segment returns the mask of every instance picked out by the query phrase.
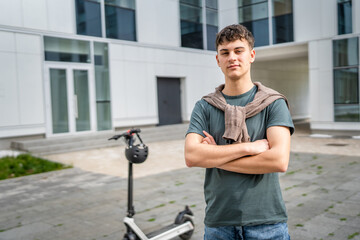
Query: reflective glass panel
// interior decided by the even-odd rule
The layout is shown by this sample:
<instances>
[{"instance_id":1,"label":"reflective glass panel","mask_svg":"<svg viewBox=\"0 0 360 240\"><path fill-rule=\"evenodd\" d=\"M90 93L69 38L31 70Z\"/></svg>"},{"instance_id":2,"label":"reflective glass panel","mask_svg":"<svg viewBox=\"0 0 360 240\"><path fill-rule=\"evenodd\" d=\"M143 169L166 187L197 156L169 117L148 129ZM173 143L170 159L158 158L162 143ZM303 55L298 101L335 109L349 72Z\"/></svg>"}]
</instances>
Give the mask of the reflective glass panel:
<instances>
[{"instance_id":1,"label":"reflective glass panel","mask_svg":"<svg viewBox=\"0 0 360 240\"><path fill-rule=\"evenodd\" d=\"M360 122L360 105L356 104L357 105L353 105L349 104L350 105L335 105L334 109L335 119L336 122Z\"/></svg>"},{"instance_id":2,"label":"reflective glass panel","mask_svg":"<svg viewBox=\"0 0 360 240\"><path fill-rule=\"evenodd\" d=\"M216 50L215 43L216 35L218 31L218 27L217 26L207 25L207 49L210 50Z\"/></svg>"},{"instance_id":3,"label":"reflective glass panel","mask_svg":"<svg viewBox=\"0 0 360 240\"><path fill-rule=\"evenodd\" d=\"M202 0L180 0L180 4L181 3L187 4L200 7L202 6Z\"/></svg>"},{"instance_id":4,"label":"reflective glass panel","mask_svg":"<svg viewBox=\"0 0 360 240\"><path fill-rule=\"evenodd\" d=\"M181 20L181 43L182 47L187 47L192 48L203 49L203 35L202 24L200 23L195 23Z\"/></svg>"},{"instance_id":5,"label":"reflective glass panel","mask_svg":"<svg viewBox=\"0 0 360 240\"><path fill-rule=\"evenodd\" d=\"M91 62L90 53L90 45L88 41L83 41L79 40L67 39L50 37L44 36L45 60L48 61L74 62L89 63Z\"/></svg>"},{"instance_id":6,"label":"reflective glass panel","mask_svg":"<svg viewBox=\"0 0 360 240\"><path fill-rule=\"evenodd\" d=\"M198 23L202 23L202 9L198 7L191 6L182 4L180 4L180 14L181 20L183 20Z\"/></svg>"},{"instance_id":7,"label":"reflective glass panel","mask_svg":"<svg viewBox=\"0 0 360 240\"><path fill-rule=\"evenodd\" d=\"M108 56L108 46L106 43L102 43L94 42L95 61L95 73L96 95L97 119L97 130L107 130L111 129L112 122L111 121L111 103L110 88Z\"/></svg>"},{"instance_id":8,"label":"reflective glass panel","mask_svg":"<svg viewBox=\"0 0 360 240\"><path fill-rule=\"evenodd\" d=\"M268 20L266 17L266 19L254 21L250 22L242 23L249 31L251 31L255 39L255 43L254 46L257 47L262 46L269 45L269 35Z\"/></svg>"},{"instance_id":9,"label":"reflective glass panel","mask_svg":"<svg viewBox=\"0 0 360 240\"><path fill-rule=\"evenodd\" d=\"M206 6L207 8L218 9L218 1L216 0L206 0Z\"/></svg>"},{"instance_id":10,"label":"reflective glass panel","mask_svg":"<svg viewBox=\"0 0 360 240\"><path fill-rule=\"evenodd\" d=\"M110 102L101 102L97 101L96 103L97 113L97 128L99 131L104 130L109 130L112 128L111 121L111 106Z\"/></svg>"},{"instance_id":11,"label":"reflective glass panel","mask_svg":"<svg viewBox=\"0 0 360 240\"><path fill-rule=\"evenodd\" d=\"M74 86L74 97L76 125L76 131L86 131L90 130L90 113L89 96L88 75L88 71L86 70L73 70Z\"/></svg>"},{"instance_id":12,"label":"reflective glass panel","mask_svg":"<svg viewBox=\"0 0 360 240\"><path fill-rule=\"evenodd\" d=\"M102 35L101 22L101 12L100 1L86 0L76 0L76 16L77 30L77 34L84 35L101 37Z\"/></svg>"},{"instance_id":13,"label":"reflective glass panel","mask_svg":"<svg viewBox=\"0 0 360 240\"><path fill-rule=\"evenodd\" d=\"M291 14L292 12L292 0L272 0L272 12L273 16L278 16L287 14Z\"/></svg>"},{"instance_id":14,"label":"reflective glass panel","mask_svg":"<svg viewBox=\"0 0 360 240\"><path fill-rule=\"evenodd\" d=\"M207 25L218 26L218 14L217 10L207 9L206 10L206 23Z\"/></svg>"},{"instance_id":15,"label":"reflective glass panel","mask_svg":"<svg viewBox=\"0 0 360 240\"><path fill-rule=\"evenodd\" d=\"M350 1L338 1L341 3L338 3L338 34L345 34L352 33L352 2Z\"/></svg>"},{"instance_id":16,"label":"reflective glass panel","mask_svg":"<svg viewBox=\"0 0 360 240\"><path fill-rule=\"evenodd\" d=\"M50 82L51 100L52 122L52 129L53 133L64 133L69 132L68 109L67 90L67 86L66 69L50 69Z\"/></svg>"},{"instance_id":17,"label":"reflective glass panel","mask_svg":"<svg viewBox=\"0 0 360 240\"><path fill-rule=\"evenodd\" d=\"M105 4L107 5L111 5L119 7L131 9L135 10L135 0L105 0Z\"/></svg>"},{"instance_id":18,"label":"reflective glass panel","mask_svg":"<svg viewBox=\"0 0 360 240\"><path fill-rule=\"evenodd\" d=\"M355 37L354 38L335 40L333 42L333 58L334 67L348 66L352 66L360 64L359 63L359 58L358 39L359 38Z\"/></svg>"},{"instance_id":19,"label":"reflective glass panel","mask_svg":"<svg viewBox=\"0 0 360 240\"><path fill-rule=\"evenodd\" d=\"M291 42L293 41L293 14L284 14L286 15L282 15L275 17L272 18L273 28L273 42L274 44L278 43Z\"/></svg>"},{"instance_id":20,"label":"reflective glass panel","mask_svg":"<svg viewBox=\"0 0 360 240\"><path fill-rule=\"evenodd\" d=\"M119 39L132 41L136 41L136 28L135 15L135 11L131 9L119 7L118 6L106 4L105 6L106 24L106 36L109 38Z\"/></svg>"},{"instance_id":21,"label":"reflective glass panel","mask_svg":"<svg viewBox=\"0 0 360 240\"><path fill-rule=\"evenodd\" d=\"M346 68L344 69L338 69L334 70L334 103L337 104L350 104L359 103L359 93L358 68Z\"/></svg>"},{"instance_id":22,"label":"reflective glass panel","mask_svg":"<svg viewBox=\"0 0 360 240\"><path fill-rule=\"evenodd\" d=\"M267 2L267 0L238 0L238 6L240 7L248 5L250 5L263 2Z\"/></svg>"},{"instance_id":23,"label":"reflective glass panel","mask_svg":"<svg viewBox=\"0 0 360 240\"><path fill-rule=\"evenodd\" d=\"M268 3L266 2L264 3L254 4L252 5L239 8L239 23L247 22L256 20L263 19L268 17Z\"/></svg>"}]
</instances>

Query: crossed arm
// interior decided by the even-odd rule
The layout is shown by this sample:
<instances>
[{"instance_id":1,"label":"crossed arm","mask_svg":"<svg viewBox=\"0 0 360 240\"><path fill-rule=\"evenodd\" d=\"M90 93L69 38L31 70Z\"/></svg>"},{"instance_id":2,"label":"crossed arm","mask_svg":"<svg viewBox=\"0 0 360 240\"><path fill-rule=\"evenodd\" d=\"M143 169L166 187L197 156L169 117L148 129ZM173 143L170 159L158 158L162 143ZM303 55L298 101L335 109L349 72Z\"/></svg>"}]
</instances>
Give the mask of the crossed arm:
<instances>
[{"instance_id":1,"label":"crossed arm","mask_svg":"<svg viewBox=\"0 0 360 240\"><path fill-rule=\"evenodd\" d=\"M205 138L199 134L193 133L188 134L185 141L185 159L188 167L218 168L234 172L249 174L262 174L274 172L285 172L287 169L289 161L290 149L290 132L288 127L276 126L267 128L267 140L265 139L251 142L227 145L217 145L211 135L207 134Z\"/></svg>"}]
</instances>

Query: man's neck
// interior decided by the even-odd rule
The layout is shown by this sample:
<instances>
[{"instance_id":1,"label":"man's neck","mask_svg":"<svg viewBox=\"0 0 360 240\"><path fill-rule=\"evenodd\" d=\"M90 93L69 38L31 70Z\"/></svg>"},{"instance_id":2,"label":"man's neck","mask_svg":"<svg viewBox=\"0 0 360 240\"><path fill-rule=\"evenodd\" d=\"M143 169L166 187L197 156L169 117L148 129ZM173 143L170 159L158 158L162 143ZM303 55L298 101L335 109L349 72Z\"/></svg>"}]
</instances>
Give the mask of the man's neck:
<instances>
[{"instance_id":1,"label":"man's neck","mask_svg":"<svg viewBox=\"0 0 360 240\"><path fill-rule=\"evenodd\" d=\"M243 94L249 91L254 85L250 78L246 78L248 79L240 79L233 81L235 80L229 79L225 79L225 86L222 92L226 95L231 96L235 96Z\"/></svg>"}]
</instances>

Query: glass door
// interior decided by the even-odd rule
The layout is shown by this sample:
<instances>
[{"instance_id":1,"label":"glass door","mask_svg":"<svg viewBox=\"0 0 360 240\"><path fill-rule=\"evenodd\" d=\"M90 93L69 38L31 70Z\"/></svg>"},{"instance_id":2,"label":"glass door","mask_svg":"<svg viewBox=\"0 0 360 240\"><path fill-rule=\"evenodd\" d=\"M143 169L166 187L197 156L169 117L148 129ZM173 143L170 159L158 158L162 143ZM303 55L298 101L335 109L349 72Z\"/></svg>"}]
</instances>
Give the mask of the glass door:
<instances>
[{"instance_id":1,"label":"glass door","mask_svg":"<svg viewBox=\"0 0 360 240\"><path fill-rule=\"evenodd\" d=\"M59 67L48 67L49 79L49 94L51 113L48 119L51 123L49 135L55 135L90 131L94 130L92 113L95 106L91 106L91 102L95 103L92 92L90 77L90 68L83 67L79 68L73 67Z\"/></svg>"},{"instance_id":2,"label":"glass door","mask_svg":"<svg viewBox=\"0 0 360 240\"><path fill-rule=\"evenodd\" d=\"M75 114L74 114L76 125L75 129L77 132L82 131L88 131L91 129L90 116L89 92L88 74L88 70L73 70L74 98L74 108Z\"/></svg>"},{"instance_id":3,"label":"glass door","mask_svg":"<svg viewBox=\"0 0 360 240\"><path fill-rule=\"evenodd\" d=\"M67 97L68 95L68 89L66 69L50 69L50 85L51 107L52 131L53 134L61 133L65 133L69 132L69 113L68 115L69 110Z\"/></svg>"}]
</instances>

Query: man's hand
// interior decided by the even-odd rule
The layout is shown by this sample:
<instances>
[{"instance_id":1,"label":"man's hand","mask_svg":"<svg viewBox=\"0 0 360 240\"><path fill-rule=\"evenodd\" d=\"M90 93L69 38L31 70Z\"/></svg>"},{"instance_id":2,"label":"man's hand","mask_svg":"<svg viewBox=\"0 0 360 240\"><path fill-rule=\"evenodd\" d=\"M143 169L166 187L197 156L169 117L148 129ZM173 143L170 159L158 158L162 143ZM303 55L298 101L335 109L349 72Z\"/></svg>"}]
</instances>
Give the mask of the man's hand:
<instances>
[{"instance_id":1,"label":"man's hand","mask_svg":"<svg viewBox=\"0 0 360 240\"><path fill-rule=\"evenodd\" d=\"M204 144L208 144L217 145L214 139L210 134L205 131L203 131L203 132L206 137L202 139L202 142L200 143Z\"/></svg>"},{"instance_id":2,"label":"man's hand","mask_svg":"<svg viewBox=\"0 0 360 240\"><path fill-rule=\"evenodd\" d=\"M269 150L270 146L269 148L269 143L267 139L261 139L263 140L258 140L254 142L248 143L251 144L252 149L251 152L254 153L250 155L256 155L266 151Z\"/></svg>"}]
</instances>

